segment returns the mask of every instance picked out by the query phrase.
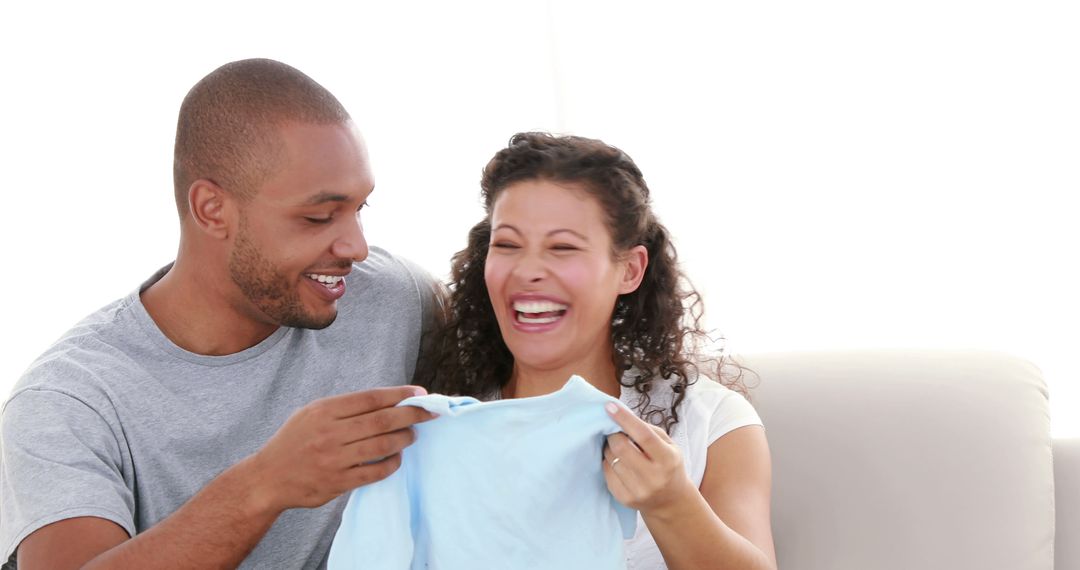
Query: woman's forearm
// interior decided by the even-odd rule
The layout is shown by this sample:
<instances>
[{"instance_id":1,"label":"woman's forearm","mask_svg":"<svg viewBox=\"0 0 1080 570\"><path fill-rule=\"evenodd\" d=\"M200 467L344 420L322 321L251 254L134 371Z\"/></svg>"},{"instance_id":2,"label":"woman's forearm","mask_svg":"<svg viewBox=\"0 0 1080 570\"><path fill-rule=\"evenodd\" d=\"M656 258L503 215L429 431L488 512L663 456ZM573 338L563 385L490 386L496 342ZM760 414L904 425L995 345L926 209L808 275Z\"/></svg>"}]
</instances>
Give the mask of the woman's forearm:
<instances>
[{"instance_id":1,"label":"woman's forearm","mask_svg":"<svg viewBox=\"0 0 1080 570\"><path fill-rule=\"evenodd\" d=\"M742 570L775 570L775 566L769 557L750 541L732 529L723 522L699 493L695 493L667 512L642 513L643 518L663 556L669 570L737 569Z\"/></svg>"}]
</instances>

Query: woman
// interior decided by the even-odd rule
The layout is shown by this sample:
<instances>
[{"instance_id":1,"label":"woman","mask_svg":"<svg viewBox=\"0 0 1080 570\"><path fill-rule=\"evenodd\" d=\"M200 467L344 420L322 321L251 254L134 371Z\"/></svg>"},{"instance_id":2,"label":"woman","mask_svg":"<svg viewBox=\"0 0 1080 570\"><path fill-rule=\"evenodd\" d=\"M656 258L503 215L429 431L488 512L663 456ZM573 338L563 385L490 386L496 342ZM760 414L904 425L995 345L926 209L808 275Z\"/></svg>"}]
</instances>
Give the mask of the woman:
<instances>
[{"instance_id":1,"label":"woman","mask_svg":"<svg viewBox=\"0 0 1080 570\"><path fill-rule=\"evenodd\" d=\"M629 568L776 568L769 518L771 470L767 443L757 415L743 397L707 375L721 376L720 359L711 360L716 370L707 370L695 347L700 337L700 300L693 288L685 287L667 231L656 219L649 206L649 191L638 168L626 154L597 140L524 132L515 136L483 169L482 191L487 217L470 231L468 247L454 256L448 323L439 341L441 356L431 391L490 399L538 396L559 390L573 373L582 376L600 390L622 399L634 412L610 404L609 412L626 433L609 436L603 471L609 489L620 502L638 510L644 523L627 545Z\"/></svg>"}]
</instances>

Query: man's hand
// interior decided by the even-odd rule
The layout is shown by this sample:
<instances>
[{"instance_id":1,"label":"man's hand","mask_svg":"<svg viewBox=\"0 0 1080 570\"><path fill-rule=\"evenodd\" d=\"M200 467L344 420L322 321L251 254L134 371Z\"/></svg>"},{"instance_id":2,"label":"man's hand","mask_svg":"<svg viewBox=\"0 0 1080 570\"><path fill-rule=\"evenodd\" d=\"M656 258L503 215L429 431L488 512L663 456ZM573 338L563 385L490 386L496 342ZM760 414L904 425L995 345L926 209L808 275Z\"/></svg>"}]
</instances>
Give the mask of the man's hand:
<instances>
[{"instance_id":1,"label":"man's hand","mask_svg":"<svg viewBox=\"0 0 1080 570\"><path fill-rule=\"evenodd\" d=\"M295 412L261 450L246 460L256 477L254 482L268 509L275 511L298 507L317 507L354 488L386 478L400 466L402 450L416 440L411 425L432 419L437 416L415 406L393 407L405 398L427 393L421 387L403 386L356 392L318 400Z\"/></svg>"}]
</instances>

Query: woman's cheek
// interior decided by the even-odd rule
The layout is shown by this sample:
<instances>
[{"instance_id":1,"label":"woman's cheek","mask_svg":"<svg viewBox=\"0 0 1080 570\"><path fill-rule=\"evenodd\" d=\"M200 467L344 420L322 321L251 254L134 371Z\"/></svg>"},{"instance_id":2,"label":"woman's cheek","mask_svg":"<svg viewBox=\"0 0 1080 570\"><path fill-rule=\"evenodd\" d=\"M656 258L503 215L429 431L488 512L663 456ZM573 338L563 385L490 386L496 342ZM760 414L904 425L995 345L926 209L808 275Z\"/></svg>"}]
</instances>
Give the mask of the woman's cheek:
<instances>
[{"instance_id":1,"label":"woman's cheek","mask_svg":"<svg viewBox=\"0 0 1080 570\"><path fill-rule=\"evenodd\" d=\"M490 253L485 263L484 274L485 283L489 291L489 294L494 294L495 291L500 288L501 283L505 281L505 263L497 258L493 258Z\"/></svg>"}]
</instances>

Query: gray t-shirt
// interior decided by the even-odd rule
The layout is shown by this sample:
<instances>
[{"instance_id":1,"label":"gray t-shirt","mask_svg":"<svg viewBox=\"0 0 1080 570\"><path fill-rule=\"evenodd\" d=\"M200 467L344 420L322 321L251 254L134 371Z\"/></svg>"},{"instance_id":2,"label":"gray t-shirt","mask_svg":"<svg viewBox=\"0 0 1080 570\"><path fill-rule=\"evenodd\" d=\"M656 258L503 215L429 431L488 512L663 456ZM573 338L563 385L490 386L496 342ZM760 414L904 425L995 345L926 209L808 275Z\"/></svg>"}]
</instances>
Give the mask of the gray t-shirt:
<instances>
[{"instance_id":1,"label":"gray t-shirt","mask_svg":"<svg viewBox=\"0 0 1080 570\"><path fill-rule=\"evenodd\" d=\"M315 399L375 387L409 383L415 367L423 325L431 314L431 279L425 272L373 247L368 258L348 275L346 295L338 301L339 316L330 327L319 331L283 327L249 350L226 356L203 356L180 349L159 330L140 301L139 293L163 274L164 270L133 293L84 319L34 362L15 387L2 411L0 439L0 547L5 561L27 535L46 525L66 518L89 516L112 520L133 536L169 516L218 474L260 448L294 411ZM341 497L320 508L286 510L243 564L244 568L323 568L345 501Z\"/></svg>"}]
</instances>

